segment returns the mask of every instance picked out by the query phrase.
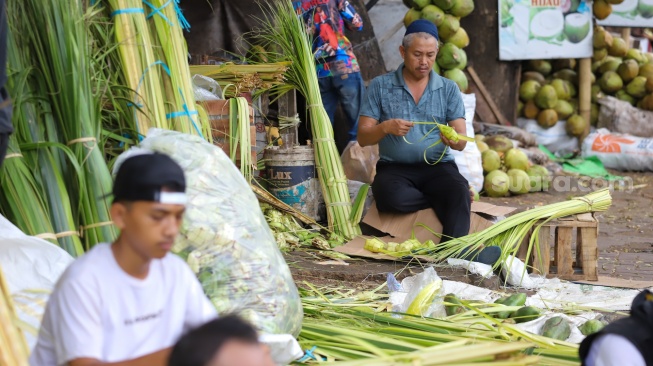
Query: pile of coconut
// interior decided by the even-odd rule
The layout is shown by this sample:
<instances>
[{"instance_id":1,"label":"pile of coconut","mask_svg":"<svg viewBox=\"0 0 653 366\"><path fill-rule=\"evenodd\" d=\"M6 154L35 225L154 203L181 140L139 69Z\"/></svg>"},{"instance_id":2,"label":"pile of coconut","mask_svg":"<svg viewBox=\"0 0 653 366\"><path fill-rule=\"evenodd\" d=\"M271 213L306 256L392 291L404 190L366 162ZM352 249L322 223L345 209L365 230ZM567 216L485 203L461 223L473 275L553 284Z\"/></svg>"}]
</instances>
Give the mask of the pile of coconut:
<instances>
[{"instance_id":1,"label":"pile of coconut","mask_svg":"<svg viewBox=\"0 0 653 366\"><path fill-rule=\"evenodd\" d=\"M532 60L524 63L519 94L518 112L520 116L536 120L541 127L550 128L560 121L568 121L565 125L568 134L572 136L580 136L585 130L587 122L595 126L598 119L600 107L598 100L606 95L611 95L643 110L653 110L653 55L628 46L624 39L614 36L600 26L595 28L593 36L594 51L591 78L591 121L586 121L579 115L578 96L578 62L574 59L546 60Z\"/></svg>"},{"instance_id":2,"label":"pile of coconut","mask_svg":"<svg viewBox=\"0 0 653 366\"><path fill-rule=\"evenodd\" d=\"M500 135L486 136L475 134L476 143L482 155L482 163L484 174L484 193L491 197L499 197L524 194L531 192L537 192L548 189L550 178L550 173L546 167L534 163L530 161L526 152L518 147L514 147L513 143L508 137Z\"/></svg>"},{"instance_id":3,"label":"pile of coconut","mask_svg":"<svg viewBox=\"0 0 653 366\"><path fill-rule=\"evenodd\" d=\"M404 23L406 27L416 19L425 19L434 23L438 28L440 39L440 49L433 67L436 73L454 81L464 93L468 88L468 80L463 71L467 65L467 55L463 49L468 46L470 41L467 32L460 25L460 19L469 15L474 9L474 0L403 0L404 4L410 8L404 16Z\"/></svg>"}]
</instances>

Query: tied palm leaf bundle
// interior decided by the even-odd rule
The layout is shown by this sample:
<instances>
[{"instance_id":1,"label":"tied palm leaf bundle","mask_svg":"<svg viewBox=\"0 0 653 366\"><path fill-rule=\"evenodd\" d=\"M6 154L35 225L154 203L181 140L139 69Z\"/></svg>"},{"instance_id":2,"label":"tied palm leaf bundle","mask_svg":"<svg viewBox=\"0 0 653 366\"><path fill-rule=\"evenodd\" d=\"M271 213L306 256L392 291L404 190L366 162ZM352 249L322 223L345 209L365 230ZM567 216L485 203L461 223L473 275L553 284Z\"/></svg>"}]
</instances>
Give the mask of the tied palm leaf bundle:
<instances>
[{"instance_id":1,"label":"tied palm leaf bundle","mask_svg":"<svg viewBox=\"0 0 653 366\"><path fill-rule=\"evenodd\" d=\"M47 142L45 130L51 130L56 135L56 127L52 118L50 107L45 95L38 97L35 90L46 90L41 79L34 77L33 68L25 67L28 63L23 49L19 49L16 45L16 41L10 31L8 38L8 67L9 71L7 87L12 98L14 107L13 120L16 138L22 147L22 153L27 161L27 166L36 167L32 172L40 190L43 194L44 203L46 207L59 245L70 254L75 257L83 254L82 244L77 231L77 223L72 212L72 207L68 190L62 174L61 165L56 150L65 152L71 163L76 163L69 148L55 142ZM29 205L32 200L22 200L23 205ZM24 231L29 232L27 227L19 226ZM24 212L30 211L39 212L28 208ZM13 176L8 179L13 179L20 176ZM16 223L25 222L17 219Z\"/></svg>"},{"instance_id":2,"label":"tied palm leaf bundle","mask_svg":"<svg viewBox=\"0 0 653 366\"><path fill-rule=\"evenodd\" d=\"M92 76L91 43L88 38L87 19L81 2L60 0L46 2L30 0L13 0L8 2L8 17L14 34L19 35L21 41L15 45L19 48L24 48L35 71L46 87L43 91L51 108L59 142L69 147L81 169L78 177L73 164L63 166L62 175L68 179L66 183L75 188L74 202L80 203L74 208L87 248L99 242L112 242L116 237L109 213L109 201L103 197L111 191L112 180L100 144L101 121L100 116L100 92L92 87ZM49 135L48 140L54 143L53 136Z\"/></svg>"},{"instance_id":3,"label":"tied palm leaf bundle","mask_svg":"<svg viewBox=\"0 0 653 366\"><path fill-rule=\"evenodd\" d=\"M254 32L254 36L265 49L278 51L269 55L272 62L291 61L291 63L285 74L287 84L298 90L306 98L310 117L316 161L316 167L327 209L328 228L349 239L361 233L358 224L350 220L352 209L348 190L347 181L335 143L332 125L323 105L318 83L314 57L311 48L312 41L302 21L296 14L290 0L267 2L263 10L264 16L260 21L262 29ZM282 86L277 92L289 91L287 86Z\"/></svg>"},{"instance_id":4,"label":"tied palm leaf bundle","mask_svg":"<svg viewBox=\"0 0 653 366\"><path fill-rule=\"evenodd\" d=\"M154 49L159 59L165 62L163 77L169 81L164 83L166 91L166 106L168 110L166 117L169 121L170 128L182 132L202 136L210 136L210 127L207 119L200 120L195 101L189 66L187 45L183 35L183 30L190 27L183 16L178 6L179 0L152 0L151 3L143 2L148 7L144 8L153 26L151 33L154 42L159 45Z\"/></svg>"},{"instance_id":5,"label":"tied palm leaf bundle","mask_svg":"<svg viewBox=\"0 0 653 366\"><path fill-rule=\"evenodd\" d=\"M453 238L446 242L438 245L438 251L433 255L436 260L444 260L449 257L459 257L464 251L479 249L485 246L499 246L502 251L501 257L495 264L495 268L511 255L515 255L530 233L532 233L526 245L528 245L526 258L530 258L531 253L535 250L539 252L538 234L541 227L551 220L577 214L602 211L608 210L612 203L612 199L609 189L605 188L580 197L576 197L569 200L527 210L509 217L497 223L482 231L457 238Z\"/></svg>"}]
</instances>

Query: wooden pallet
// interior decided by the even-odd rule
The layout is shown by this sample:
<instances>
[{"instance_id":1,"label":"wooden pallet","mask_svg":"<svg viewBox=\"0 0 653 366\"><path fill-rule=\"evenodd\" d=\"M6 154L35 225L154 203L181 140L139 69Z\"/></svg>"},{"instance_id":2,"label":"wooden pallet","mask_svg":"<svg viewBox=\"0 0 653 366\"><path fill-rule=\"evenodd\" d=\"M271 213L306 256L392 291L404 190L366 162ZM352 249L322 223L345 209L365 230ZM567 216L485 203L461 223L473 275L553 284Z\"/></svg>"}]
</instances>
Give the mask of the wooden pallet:
<instances>
[{"instance_id":1,"label":"wooden pallet","mask_svg":"<svg viewBox=\"0 0 653 366\"><path fill-rule=\"evenodd\" d=\"M527 246L522 244L517 256L532 267L533 273L568 280L598 281L597 263L598 259L598 249L597 245L598 233L598 220L590 213L563 218L543 224L538 234L539 238L539 252L535 248L526 262ZM575 249L575 256L572 254ZM526 239L526 244L530 236ZM553 248L553 257L551 254Z\"/></svg>"}]
</instances>

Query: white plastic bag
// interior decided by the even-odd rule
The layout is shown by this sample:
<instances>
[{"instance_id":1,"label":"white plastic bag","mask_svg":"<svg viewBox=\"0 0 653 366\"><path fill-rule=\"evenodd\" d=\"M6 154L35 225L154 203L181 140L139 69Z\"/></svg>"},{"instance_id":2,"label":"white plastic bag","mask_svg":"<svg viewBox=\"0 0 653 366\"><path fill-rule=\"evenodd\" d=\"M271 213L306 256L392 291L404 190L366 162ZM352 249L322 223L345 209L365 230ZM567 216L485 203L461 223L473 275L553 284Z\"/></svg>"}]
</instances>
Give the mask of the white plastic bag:
<instances>
[{"instance_id":1,"label":"white plastic bag","mask_svg":"<svg viewBox=\"0 0 653 366\"><path fill-rule=\"evenodd\" d=\"M518 258L510 255L502 262L502 272L505 278L507 283L511 285L516 287L520 287L530 289L537 288L537 284L533 280L528 273L525 263Z\"/></svg>"},{"instance_id":2,"label":"white plastic bag","mask_svg":"<svg viewBox=\"0 0 653 366\"><path fill-rule=\"evenodd\" d=\"M582 145L582 157L595 156L599 158L606 168L631 171L653 171L653 138L645 138L637 137L625 134L612 133L606 129L598 129L585 138Z\"/></svg>"},{"instance_id":3,"label":"white plastic bag","mask_svg":"<svg viewBox=\"0 0 653 366\"><path fill-rule=\"evenodd\" d=\"M196 102L199 102L215 100L219 100L223 99L222 90L219 84L215 80L205 76L199 74L195 74L192 78L193 85L193 89Z\"/></svg>"},{"instance_id":4,"label":"white plastic bag","mask_svg":"<svg viewBox=\"0 0 653 366\"><path fill-rule=\"evenodd\" d=\"M442 290L443 281L437 274L433 267L428 267L421 273L417 275L404 278L399 286L396 284L392 287L389 295L393 308L393 312L406 313L411 309L411 305L413 305L413 310L417 310L418 314L412 314L427 317L440 317L446 315L443 300ZM415 307L414 301L422 294L422 303Z\"/></svg>"},{"instance_id":5,"label":"white plastic bag","mask_svg":"<svg viewBox=\"0 0 653 366\"><path fill-rule=\"evenodd\" d=\"M237 313L265 333L299 335L303 314L298 292L286 263L279 250L254 194L240 172L225 153L217 146L210 144L199 137L168 130L150 129L147 138L142 141L140 148L167 154L180 164L186 176L188 202L180 236L173 247L173 251L186 260L201 282L205 292L215 306L219 314ZM116 166L124 159L122 154Z\"/></svg>"},{"instance_id":6,"label":"white plastic bag","mask_svg":"<svg viewBox=\"0 0 653 366\"><path fill-rule=\"evenodd\" d=\"M459 171L468 181L470 186L474 188L479 193L483 188L483 182L484 178L480 151L475 143L467 143L464 151L450 150L454 158ZM476 101L475 94L467 94L461 93L465 107L466 133L468 137L474 138L474 133L473 120L475 112Z\"/></svg>"},{"instance_id":7,"label":"white plastic bag","mask_svg":"<svg viewBox=\"0 0 653 366\"><path fill-rule=\"evenodd\" d=\"M543 145L552 152L570 152L576 150L578 147L578 139L575 137L570 137L565 130L566 121L558 121L553 127L546 129L538 125L537 121L531 119L517 118L517 126L534 135L535 135L537 144Z\"/></svg>"},{"instance_id":8,"label":"white plastic bag","mask_svg":"<svg viewBox=\"0 0 653 366\"><path fill-rule=\"evenodd\" d=\"M14 302L18 318L23 322L23 332L28 346L31 350L36 343L38 331L48 298L58 279L65 270L74 260L67 252L55 245L44 240L26 235L0 214L0 266L2 270Z\"/></svg>"}]
</instances>

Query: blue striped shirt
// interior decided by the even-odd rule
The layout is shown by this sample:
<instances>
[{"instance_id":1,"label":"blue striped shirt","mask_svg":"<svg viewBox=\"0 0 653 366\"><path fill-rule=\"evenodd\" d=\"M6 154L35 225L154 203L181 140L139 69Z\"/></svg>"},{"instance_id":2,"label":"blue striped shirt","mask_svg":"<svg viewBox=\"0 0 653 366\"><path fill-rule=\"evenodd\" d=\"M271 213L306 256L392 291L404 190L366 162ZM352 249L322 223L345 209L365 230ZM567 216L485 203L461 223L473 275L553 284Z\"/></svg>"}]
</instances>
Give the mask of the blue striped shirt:
<instances>
[{"instance_id":1,"label":"blue striped shirt","mask_svg":"<svg viewBox=\"0 0 653 366\"><path fill-rule=\"evenodd\" d=\"M417 104L405 83L402 72L404 66L403 62L396 71L375 78L371 82L363 99L360 115L370 117L380 122L397 118L413 122L419 121L445 123L461 118L465 119L465 111L463 102L458 86L452 81L438 75L431 70L429 82L423 95ZM441 157L445 146L442 142L432 148L428 147L440 139L440 134L437 128L424 138L428 131L436 127L431 124L415 124L406 136L406 140L413 144L408 143L400 136L388 135L379 142L380 161L408 164L417 164L425 162L424 155L425 150L428 162L433 163ZM454 161L448 149L440 161Z\"/></svg>"}]
</instances>

